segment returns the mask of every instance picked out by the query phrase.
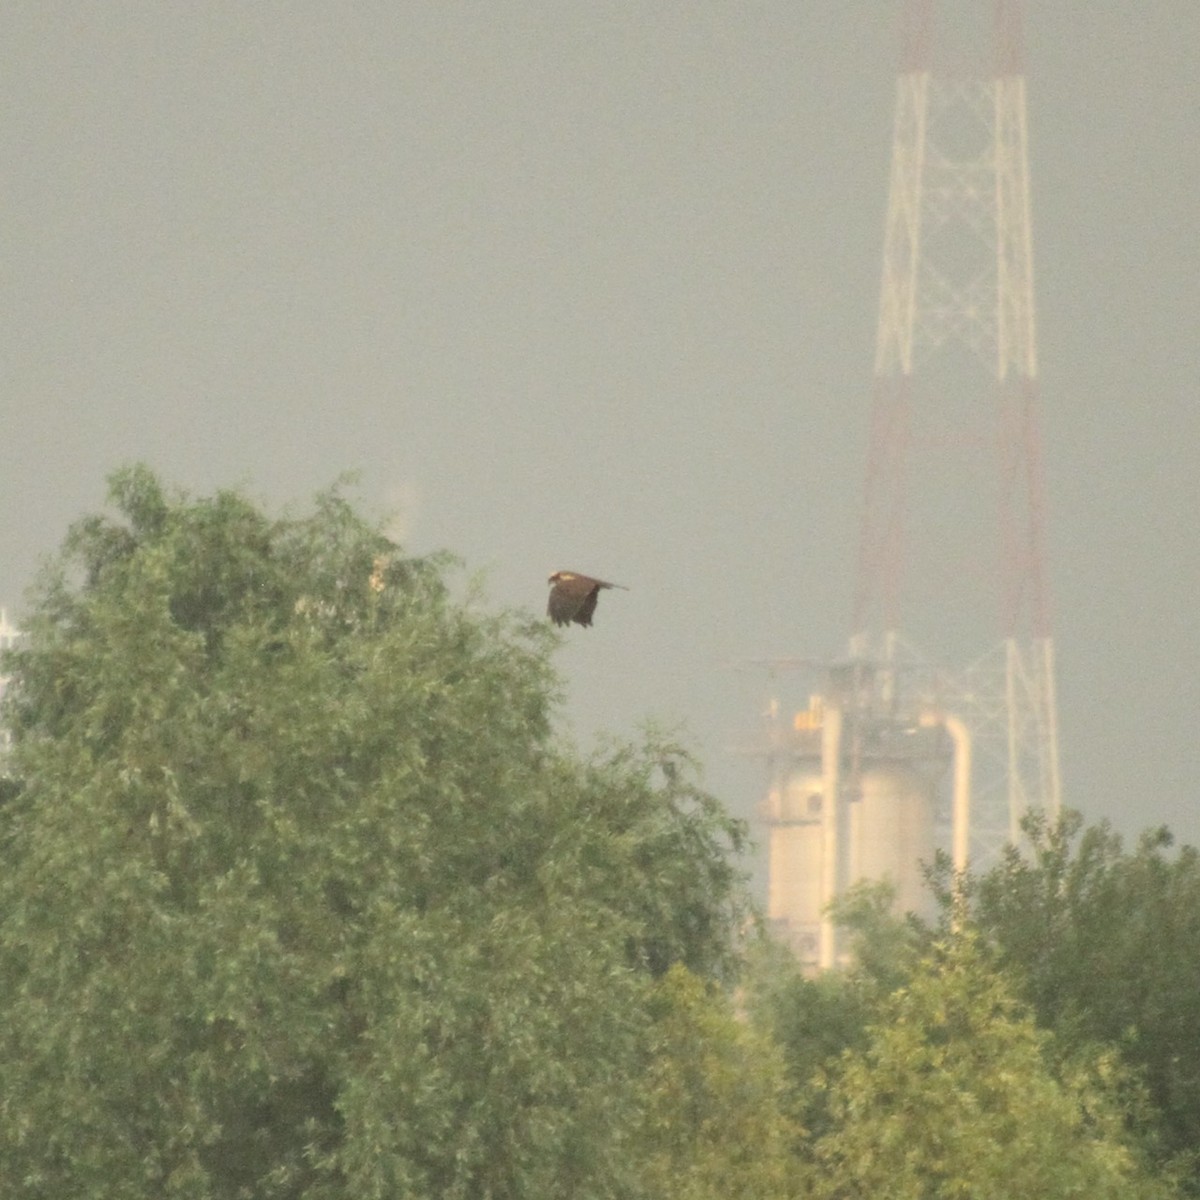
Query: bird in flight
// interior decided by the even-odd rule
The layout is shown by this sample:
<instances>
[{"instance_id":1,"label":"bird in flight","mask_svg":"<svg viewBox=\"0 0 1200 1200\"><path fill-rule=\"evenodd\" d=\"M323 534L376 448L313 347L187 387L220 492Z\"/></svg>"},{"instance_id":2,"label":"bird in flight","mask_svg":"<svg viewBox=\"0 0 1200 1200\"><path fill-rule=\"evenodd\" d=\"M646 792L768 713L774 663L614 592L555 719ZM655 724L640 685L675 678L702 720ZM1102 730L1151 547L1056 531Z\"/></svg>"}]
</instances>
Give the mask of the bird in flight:
<instances>
[{"instance_id":1,"label":"bird in flight","mask_svg":"<svg viewBox=\"0 0 1200 1200\"><path fill-rule=\"evenodd\" d=\"M583 626L591 625L600 590L615 588L629 590L623 586L569 571L557 571L549 576L548 582L551 586L547 610L549 618L557 625L565 625L573 621Z\"/></svg>"}]
</instances>

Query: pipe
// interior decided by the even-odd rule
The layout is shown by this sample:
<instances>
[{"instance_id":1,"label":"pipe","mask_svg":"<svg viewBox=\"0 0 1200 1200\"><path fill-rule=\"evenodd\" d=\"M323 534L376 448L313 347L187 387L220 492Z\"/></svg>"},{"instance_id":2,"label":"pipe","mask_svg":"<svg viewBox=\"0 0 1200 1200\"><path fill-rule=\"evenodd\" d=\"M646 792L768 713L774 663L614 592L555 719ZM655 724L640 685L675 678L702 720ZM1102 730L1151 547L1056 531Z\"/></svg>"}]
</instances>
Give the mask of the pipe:
<instances>
[{"instance_id":1,"label":"pipe","mask_svg":"<svg viewBox=\"0 0 1200 1200\"><path fill-rule=\"evenodd\" d=\"M969 856L972 759L972 742L970 732L963 720L950 714L931 711L920 714L919 724L926 728L940 726L946 730L954 745L954 762L952 796L952 862L956 874L960 876L966 872Z\"/></svg>"},{"instance_id":2,"label":"pipe","mask_svg":"<svg viewBox=\"0 0 1200 1200\"><path fill-rule=\"evenodd\" d=\"M838 834L838 801L840 786L840 748L842 724L842 712L839 706L827 703L824 711L821 745L822 793L822 811L821 916L819 929L818 966L822 971L830 969L835 965L836 953L835 927L830 908L837 894Z\"/></svg>"}]
</instances>

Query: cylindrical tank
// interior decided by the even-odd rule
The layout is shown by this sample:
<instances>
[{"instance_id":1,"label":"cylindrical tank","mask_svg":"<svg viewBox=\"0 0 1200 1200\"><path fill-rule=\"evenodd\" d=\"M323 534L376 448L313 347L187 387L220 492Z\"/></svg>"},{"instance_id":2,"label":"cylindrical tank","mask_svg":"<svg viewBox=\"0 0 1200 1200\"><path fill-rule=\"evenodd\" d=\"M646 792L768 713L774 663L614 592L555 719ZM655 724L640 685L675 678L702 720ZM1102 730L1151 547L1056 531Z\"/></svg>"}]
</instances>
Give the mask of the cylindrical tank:
<instances>
[{"instance_id":1,"label":"cylindrical tank","mask_svg":"<svg viewBox=\"0 0 1200 1200\"><path fill-rule=\"evenodd\" d=\"M934 825L934 783L930 778L907 763L889 761L864 765L860 777L860 795L849 804L848 861L850 882L887 880L894 886L896 911L927 913L931 904L922 873L922 865L932 862L936 847Z\"/></svg>"},{"instance_id":2,"label":"cylindrical tank","mask_svg":"<svg viewBox=\"0 0 1200 1200\"><path fill-rule=\"evenodd\" d=\"M768 825L768 918L775 923L803 960L815 958L822 903L821 890L822 820L822 786L820 773L797 771L789 774L781 788L773 789L762 809Z\"/></svg>"}]
</instances>

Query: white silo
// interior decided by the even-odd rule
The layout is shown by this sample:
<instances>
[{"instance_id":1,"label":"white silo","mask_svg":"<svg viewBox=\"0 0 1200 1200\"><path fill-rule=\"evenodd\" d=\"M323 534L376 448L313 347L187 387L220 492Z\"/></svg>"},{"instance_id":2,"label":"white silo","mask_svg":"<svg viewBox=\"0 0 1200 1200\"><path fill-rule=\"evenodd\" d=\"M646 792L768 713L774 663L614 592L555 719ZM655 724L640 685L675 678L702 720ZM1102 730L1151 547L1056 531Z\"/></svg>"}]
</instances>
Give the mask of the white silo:
<instances>
[{"instance_id":1,"label":"white silo","mask_svg":"<svg viewBox=\"0 0 1200 1200\"><path fill-rule=\"evenodd\" d=\"M857 793L847 806L847 882L852 885L860 881L887 881L895 890L895 907L898 912L912 911L927 914L932 904L924 881L923 866L932 862L937 846L935 836L935 779L917 766L902 760L866 760L859 769Z\"/></svg>"},{"instance_id":2,"label":"white silo","mask_svg":"<svg viewBox=\"0 0 1200 1200\"><path fill-rule=\"evenodd\" d=\"M820 774L801 768L789 772L780 787L772 789L761 811L768 826L768 918L804 962L815 962L823 901L822 875L823 805L822 779Z\"/></svg>"}]
</instances>

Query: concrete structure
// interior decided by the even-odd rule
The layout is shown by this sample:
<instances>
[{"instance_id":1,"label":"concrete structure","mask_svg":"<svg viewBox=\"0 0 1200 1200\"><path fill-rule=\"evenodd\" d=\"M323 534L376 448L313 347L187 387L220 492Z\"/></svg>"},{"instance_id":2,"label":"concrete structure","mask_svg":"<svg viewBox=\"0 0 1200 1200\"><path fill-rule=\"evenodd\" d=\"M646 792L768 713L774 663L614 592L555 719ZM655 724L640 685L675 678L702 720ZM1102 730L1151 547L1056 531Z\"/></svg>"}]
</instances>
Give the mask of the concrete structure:
<instances>
[{"instance_id":1,"label":"concrete structure","mask_svg":"<svg viewBox=\"0 0 1200 1200\"><path fill-rule=\"evenodd\" d=\"M768 830L768 917L779 936L812 968L829 968L841 957L829 904L859 881L888 881L900 910L927 913L930 905L923 869L932 863L941 840L944 817L938 791L953 761L956 803L951 810L951 842L960 848L966 845L969 796L969 751L950 731L955 722L932 709L880 711L873 702L876 689L871 666L859 662L824 667L821 691L811 695L808 707L783 720L776 705L771 717L766 748L772 782L760 811Z\"/></svg>"}]
</instances>

